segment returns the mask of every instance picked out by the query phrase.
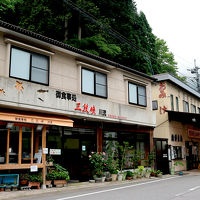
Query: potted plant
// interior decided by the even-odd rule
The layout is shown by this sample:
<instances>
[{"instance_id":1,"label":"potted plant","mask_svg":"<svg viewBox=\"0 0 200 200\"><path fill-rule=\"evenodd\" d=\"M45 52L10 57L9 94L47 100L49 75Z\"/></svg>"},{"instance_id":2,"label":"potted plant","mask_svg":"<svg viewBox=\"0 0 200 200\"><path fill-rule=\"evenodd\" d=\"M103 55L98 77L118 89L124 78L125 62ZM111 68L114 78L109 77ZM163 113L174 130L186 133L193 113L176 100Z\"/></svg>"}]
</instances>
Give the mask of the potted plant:
<instances>
[{"instance_id":1,"label":"potted plant","mask_svg":"<svg viewBox=\"0 0 200 200\"><path fill-rule=\"evenodd\" d=\"M55 180L55 174L51 173L47 173L46 178L46 185L50 187L52 183L53 180Z\"/></svg>"},{"instance_id":2,"label":"potted plant","mask_svg":"<svg viewBox=\"0 0 200 200\"><path fill-rule=\"evenodd\" d=\"M23 173L25 174L20 174L19 178L20 180L20 185L24 185L22 186L28 185L29 175L28 173Z\"/></svg>"},{"instance_id":3,"label":"potted plant","mask_svg":"<svg viewBox=\"0 0 200 200\"><path fill-rule=\"evenodd\" d=\"M138 174L138 178L142 178L144 174L144 166L138 166L137 170Z\"/></svg>"},{"instance_id":4,"label":"potted plant","mask_svg":"<svg viewBox=\"0 0 200 200\"><path fill-rule=\"evenodd\" d=\"M60 165L58 164L54 164L55 169L52 170L50 174L49 172L49 178L50 176L52 180L53 178L53 184L57 186L58 187L66 185L68 180L70 179L68 171Z\"/></svg>"},{"instance_id":5,"label":"potted plant","mask_svg":"<svg viewBox=\"0 0 200 200\"><path fill-rule=\"evenodd\" d=\"M104 169L106 164L106 156L105 152L91 152L91 154L89 156L89 160L91 163L94 169L94 174L93 178L94 178L96 182L102 182L103 172Z\"/></svg>"},{"instance_id":6,"label":"potted plant","mask_svg":"<svg viewBox=\"0 0 200 200\"><path fill-rule=\"evenodd\" d=\"M127 180L131 180L133 177L134 173L131 171L127 171L127 172L126 176Z\"/></svg>"},{"instance_id":7,"label":"potted plant","mask_svg":"<svg viewBox=\"0 0 200 200\"><path fill-rule=\"evenodd\" d=\"M145 178L150 178L151 173L151 169L146 168L145 171Z\"/></svg>"},{"instance_id":8,"label":"potted plant","mask_svg":"<svg viewBox=\"0 0 200 200\"><path fill-rule=\"evenodd\" d=\"M28 186L33 187L37 187L38 190L40 187L41 182L42 184L42 177L40 173L32 173L34 174L29 174L29 182Z\"/></svg>"},{"instance_id":9,"label":"potted plant","mask_svg":"<svg viewBox=\"0 0 200 200\"><path fill-rule=\"evenodd\" d=\"M155 174L155 170L152 169L151 172L151 176L155 176L156 172Z\"/></svg>"},{"instance_id":10,"label":"potted plant","mask_svg":"<svg viewBox=\"0 0 200 200\"><path fill-rule=\"evenodd\" d=\"M47 165L52 166L53 166L54 159L53 159L51 155L47 155L46 161L47 163Z\"/></svg>"},{"instance_id":11,"label":"potted plant","mask_svg":"<svg viewBox=\"0 0 200 200\"><path fill-rule=\"evenodd\" d=\"M158 169L155 173L157 177L158 177L162 178L162 174L164 174L159 170Z\"/></svg>"},{"instance_id":12,"label":"potted plant","mask_svg":"<svg viewBox=\"0 0 200 200\"><path fill-rule=\"evenodd\" d=\"M128 172L124 171L123 174L122 180L124 181L126 179L127 173Z\"/></svg>"},{"instance_id":13,"label":"potted plant","mask_svg":"<svg viewBox=\"0 0 200 200\"><path fill-rule=\"evenodd\" d=\"M176 166L180 166L178 165L183 166L185 165L180 161L176 161L174 164L174 169L175 167ZM181 171L178 172L179 175L183 175L183 172ZM175 172L175 169L174 170Z\"/></svg>"},{"instance_id":14,"label":"potted plant","mask_svg":"<svg viewBox=\"0 0 200 200\"><path fill-rule=\"evenodd\" d=\"M111 170L111 173L112 181L116 181L117 179L118 170L119 169L115 168Z\"/></svg>"}]
</instances>

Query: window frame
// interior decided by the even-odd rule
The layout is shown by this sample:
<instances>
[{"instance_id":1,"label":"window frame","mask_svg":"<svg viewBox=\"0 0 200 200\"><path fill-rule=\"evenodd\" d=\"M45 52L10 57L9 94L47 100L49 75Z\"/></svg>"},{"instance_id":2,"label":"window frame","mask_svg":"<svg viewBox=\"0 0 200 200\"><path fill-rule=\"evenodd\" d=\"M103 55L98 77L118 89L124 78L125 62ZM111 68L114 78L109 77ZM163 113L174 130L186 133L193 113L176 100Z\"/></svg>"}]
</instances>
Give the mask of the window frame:
<instances>
[{"instance_id":1,"label":"window frame","mask_svg":"<svg viewBox=\"0 0 200 200\"><path fill-rule=\"evenodd\" d=\"M170 97L171 103L171 111L174 111L174 97L171 93Z\"/></svg>"},{"instance_id":2,"label":"window frame","mask_svg":"<svg viewBox=\"0 0 200 200\"><path fill-rule=\"evenodd\" d=\"M39 53L29 50L22 48L12 45L11 45L10 49L10 53L9 68L9 77L19 79L21 80L30 82L39 84L49 86L49 82L50 66L50 56L49 56ZM26 79L20 78L16 76L12 76L11 73L11 65L12 53L12 49L22 50L21 51L31 54L30 55L30 62L28 68L29 66L29 79ZM33 54L40 55L38 56L43 56L47 58L47 69L48 67L47 74L47 83L40 82L31 80L32 70L32 68L35 68L32 63L32 58Z\"/></svg>"},{"instance_id":3,"label":"window frame","mask_svg":"<svg viewBox=\"0 0 200 200\"><path fill-rule=\"evenodd\" d=\"M195 105L193 104L191 104L191 113L197 113L197 110ZM194 109L194 110L193 111L193 109Z\"/></svg>"},{"instance_id":4,"label":"window frame","mask_svg":"<svg viewBox=\"0 0 200 200\"><path fill-rule=\"evenodd\" d=\"M146 86L137 84L138 83L128 82L128 100L129 104L136 105L144 107L147 107L147 97ZM137 103L130 102L130 92L129 85L131 84L136 86L137 98ZM138 86L143 87L145 90L145 105L143 105L139 104L139 99L138 90Z\"/></svg>"},{"instance_id":5,"label":"window frame","mask_svg":"<svg viewBox=\"0 0 200 200\"><path fill-rule=\"evenodd\" d=\"M158 101L157 100L153 100L152 103L152 110L158 110Z\"/></svg>"},{"instance_id":6,"label":"window frame","mask_svg":"<svg viewBox=\"0 0 200 200\"><path fill-rule=\"evenodd\" d=\"M187 101L183 100L183 112L188 112L188 114L190 110L189 109L189 103ZM188 108L188 111L186 111L184 110L185 106L186 104Z\"/></svg>"},{"instance_id":7,"label":"window frame","mask_svg":"<svg viewBox=\"0 0 200 200\"><path fill-rule=\"evenodd\" d=\"M107 78L107 74L97 71L93 70L83 67L81 69L81 93L84 94L90 95L93 96L107 99L108 97L108 89ZM94 83L93 81L94 87L94 94L86 92L83 91L83 70L86 70L92 72L94 75ZM106 96L97 95L96 92L96 84L97 86L96 79L96 74L98 73L104 75L106 79L106 83L105 87L106 85L106 89L105 93L106 91Z\"/></svg>"},{"instance_id":8,"label":"window frame","mask_svg":"<svg viewBox=\"0 0 200 200\"><path fill-rule=\"evenodd\" d=\"M179 100L177 96L176 99L176 111L179 112Z\"/></svg>"}]
</instances>

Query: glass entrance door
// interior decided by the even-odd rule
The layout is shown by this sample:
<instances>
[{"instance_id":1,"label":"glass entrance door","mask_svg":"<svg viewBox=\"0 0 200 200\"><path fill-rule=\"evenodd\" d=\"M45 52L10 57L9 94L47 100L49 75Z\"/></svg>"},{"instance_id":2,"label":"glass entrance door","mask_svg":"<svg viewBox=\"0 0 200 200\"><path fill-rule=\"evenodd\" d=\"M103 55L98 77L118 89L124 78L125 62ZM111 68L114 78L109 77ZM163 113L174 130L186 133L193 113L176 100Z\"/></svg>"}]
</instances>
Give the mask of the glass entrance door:
<instances>
[{"instance_id":1,"label":"glass entrance door","mask_svg":"<svg viewBox=\"0 0 200 200\"><path fill-rule=\"evenodd\" d=\"M168 174L169 173L169 169L168 152L168 140L164 139L157 139L155 140L156 154L156 165L158 170L161 170L164 174Z\"/></svg>"},{"instance_id":2,"label":"glass entrance door","mask_svg":"<svg viewBox=\"0 0 200 200\"><path fill-rule=\"evenodd\" d=\"M64 141L64 162L70 174L70 178L73 180L85 181L90 179L92 175L90 167L89 158L90 153L97 150L97 141L96 130L91 129L77 128L64 128L63 143Z\"/></svg>"}]
</instances>

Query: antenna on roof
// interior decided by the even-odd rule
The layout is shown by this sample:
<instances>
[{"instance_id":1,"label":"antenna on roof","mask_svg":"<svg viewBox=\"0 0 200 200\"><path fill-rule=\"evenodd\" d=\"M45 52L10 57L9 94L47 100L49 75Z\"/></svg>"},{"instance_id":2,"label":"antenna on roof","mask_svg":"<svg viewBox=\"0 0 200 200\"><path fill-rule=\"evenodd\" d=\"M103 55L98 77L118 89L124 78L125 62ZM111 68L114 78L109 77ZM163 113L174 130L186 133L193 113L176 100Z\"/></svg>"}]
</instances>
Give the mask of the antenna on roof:
<instances>
[{"instance_id":1,"label":"antenna on roof","mask_svg":"<svg viewBox=\"0 0 200 200\"><path fill-rule=\"evenodd\" d=\"M195 77L194 80L195 78L197 85L197 89L199 93L200 91L200 73L199 75L198 71L200 68L200 67L196 66L196 59L194 59L194 68L190 69L187 70L192 72L191 73L195 75Z\"/></svg>"}]
</instances>

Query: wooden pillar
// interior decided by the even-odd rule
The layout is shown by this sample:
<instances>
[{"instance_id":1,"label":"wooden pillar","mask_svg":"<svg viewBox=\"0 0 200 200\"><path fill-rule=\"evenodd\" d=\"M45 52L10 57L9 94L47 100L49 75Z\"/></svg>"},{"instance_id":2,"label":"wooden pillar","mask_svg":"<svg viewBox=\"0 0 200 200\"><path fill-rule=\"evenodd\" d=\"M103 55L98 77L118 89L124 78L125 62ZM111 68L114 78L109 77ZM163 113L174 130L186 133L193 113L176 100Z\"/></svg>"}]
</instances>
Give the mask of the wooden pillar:
<instances>
[{"instance_id":1,"label":"wooden pillar","mask_svg":"<svg viewBox=\"0 0 200 200\"><path fill-rule=\"evenodd\" d=\"M18 163L21 164L22 152L22 128L20 125L19 130L19 144L18 157Z\"/></svg>"},{"instance_id":2,"label":"wooden pillar","mask_svg":"<svg viewBox=\"0 0 200 200\"><path fill-rule=\"evenodd\" d=\"M6 160L6 164L9 164L9 150L10 136L10 130L8 127L7 136L7 147Z\"/></svg>"},{"instance_id":3,"label":"wooden pillar","mask_svg":"<svg viewBox=\"0 0 200 200\"><path fill-rule=\"evenodd\" d=\"M33 159L34 155L32 154L34 154L33 150L34 142L34 129L32 126L31 139L31 164L33 164Z\"/></svg>"},{"instance_id":4,"label":"wooden pillar","mask_svg":"<svg viewBox=\"0 0 200 200\"><path fill-rule=\"evenodd\" d=\"M102 152L103 148L103 137L102 128L98 127L97 130L97 152Z\"/></svg>"},{"instance_id":5,"label":"wooden pillar","mask_svg":"<svg viewBox=\"0 0 200 200\"><path fill-rule=\"evenodd\" d=\"M39 147L39 133L36 133L35 142L35 153L38 153Z\"/></svg>"},{"instance_id":6,"label":"wooden pillar","mask_svg":"<svg viewBox=\"0 0 200 200\"><path fill-rule=\"evenodd\" d=\"M43 149L46 148L46 127L44 126L42 130L42 157L43 169L42 173L43 183L42 188L45 189L46 187L46 154L43 154Z\"/></svg>"},{"instance_id":7,"label":"wooden pillar","mask_svg":"<svg viewBox=\"0 0 200 200\"><path fill-rule=\"evenodd\" d=\"M153 129L150 129L150 151L153 151L154 147L153 142Z\"/></svg>"}]
</instances>

